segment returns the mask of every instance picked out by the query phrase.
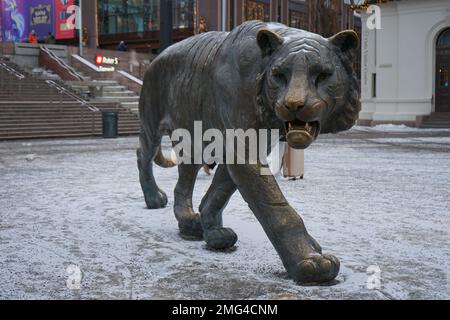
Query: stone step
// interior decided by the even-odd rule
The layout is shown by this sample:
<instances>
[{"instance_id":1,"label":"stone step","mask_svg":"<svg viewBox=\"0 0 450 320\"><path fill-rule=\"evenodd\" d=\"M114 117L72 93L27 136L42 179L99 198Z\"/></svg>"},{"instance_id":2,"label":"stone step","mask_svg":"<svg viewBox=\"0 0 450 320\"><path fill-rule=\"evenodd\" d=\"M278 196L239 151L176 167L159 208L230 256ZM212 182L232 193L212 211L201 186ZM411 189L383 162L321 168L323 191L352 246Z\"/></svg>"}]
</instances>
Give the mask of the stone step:
<instances>
[{"instance_id":1,"label":"stone step","mask_svg":"<svg viewBox=\"0 0 450 320\"><path fill-rule=\"evenodd\" d=\"M0 140L26 139L41 138L57 138L74 137L97 136L101 136L101 127L93 133L89 130L84 131L80 130L52 131L44 132L40 131L20 132L9 133L4 135L0 135ZM121 129L119 128L118 132L120 136L127 135L135 135L139 134L139 129Z\"/></svg>"},{"instance_id":2,"label":"stone step","mask_svg":"<svg viewBox=\"0 0 450 320\"><path fill-rule=\"evenodd\" d=\"M125 86L118 85L114 86L111 86L107 85L109 86L102 86L103 92L111 92L126 91L129 89Z\"/></svg>"},{"instance_id":3,"label":"stone step","mask_svg":"<svg viewBox=\"0 0 450 320\"><path fill-rule=\"evenodd\" d=\"M89 87L85 85L81 84L74 84L70 85L71 88L78 89L89 89Z\"/></svg>"},{"instance_id":4,"label":"stone step","mask_svg":"<svg viewBox=\"0 0 450 320\"><path fill-rule=\"evenodd\" d=\"M139 100L131 102L124 102L120 103L123 105L121 106L126 106L128 108L134 107L138 107L139 105Z\"/></svg>"},{"instance_id":5,"label":"stone step","mask_svg":"<svg viewBox=\"0 0 450 320\"><path fill-rule=\"evenodd\" d=\"M27 139L60 138L70 138L83 137L102 136L101 132L97 132L93 134L89 133L82 133L76 132L78 133L63 133L65 134L57 133L51 133L53 134L45 133L42 134L38 133L32 133L13 135L4 136L0 136L0 140L14 140ZM131 130L119 130L119 136L130 136L139 134L139 131Z\"/></svg>"},{"instance_id":6,"label":"stone step","mask_svg":"<svg viewBox=\"0 0 450 320\"><path fill-rule=\"evenodd\" d=\"M71 86L76 86L78 85L83 86L87 86L87 83L91 82L89 81L64 81L66 85Z\"/></svg>"},{"instance_id":7,"label":"stone step","mask_svg":"<svg viewBox=\"0 0 450 320\"><path fill-rule=\"evenodd\" d=\"M138 113L139 109L139 101L135 101L137 102L122 102L121 105L122 107L134 112L134 113Z\"/></svg>"},{"instance_id":8,"label":"stone step","mask_svg":"<svg viewBox=\"0 0 450 320\"><path fill-rule=\"evenodd\" d=\"M72 85L74 86L70 86L72 90L77 91L75 92L89 93L90 91L89 87L87 86L82 86Z\"/></svg>"},{"instance_id":9,"label":"stone step","mask_svg":"<svg viewBox=\"0 0 450 320\"><path fill-rule=\"evenodd\" d=\"M432 112L431 115L445 115L450 116L450 112Z\"/></svg>"},{"instance_id":10,"label":"stone step","mask_svg":"<svg viewBox=\"0 0 450 320\"><path fill-rule=\"evenodd\" d=\"M426 119L428 121L450 121L450 116L441 116L433 115L435 116L431 116Z\"/></svg>"},{"instance_id":11,"label":"stone step","mask_svg":"<svg viewBox=\"0 0 450 320\"><path fill-rule=\"evenodd\" d=\"M138 102L139 100L139 96L128 96L122 97L108 96L104 96L102 97L98 97L95 99L96 101L107 102L117 102L121 103L126 102Z\"/></svg>"},{"instance_id":12,"label":"stone step","mask_svg":"<svg viewBox=\"0 0 450 320\"><path fill-rule=\"evenodd\" d=\"M92 81L88 81L89 85L93 85L108 86L116 86L118 85L117 81L111 80L94 80Z\"/></svg>"},{"instance_id":13,"label":"stone step","mask_svg":"<svg viewBox=\"0 0 450 320\"><path fill-rule=\"evenodd\" d=\"M136 94L132 91L126 90L124 91L110 92L106 92L107 96L114 97L126 97L133 96Z\"/></svg>"},{"instance_id":14,"label":"stone step","mask_svg":"<svg viewBox=\"0 0 450 320\"><path fill-rule=\"evenodd\" d=\"M425 123L446 123L446 124L450 123L450 119L428 119L423 122Z\"/></svg>"},{"instance_id":15,"label":"stone step","mask_svg":"<svg viewBox=\"0 0 450 320\"><path fill-rule=\"evenodd\" d=\"M22 128L28 129L36 126L40 127L53 126L51 127L62 126L62 127L83 124L89 124L93 122L91 117L80 118L74 119L58 118L50 119L30 120L28 119L20 121L14 120L6 121L2 120L0 128L0 131L5 130L11 128ZM121 126L126 125L133 126L139 124L136 118L132 114L133 118L124 118L119 115L119 121ZM94 117L94 122L98 123L102 122L100 117Z\"/></svg>"},{"instance_id":16,"label":"stone step","mask_svg":"<svg viewBox=\"0 0 450 320\"><path fill-rule=\"evenodd\" d=\"M75 85L94 86L99 86L103 87L108 86L118 86L118 84L116 81L110 80L93 80L89 77L88 77L83 81L65 81L66 84L71 85Z\"/></svg>"},{"instance_id":17,"label":"stone step","mask_svg":"<svg viewBox=\"0 0 450 320\"><path fill-rule=\"evenodd\" d=\"M421 125L421 128L450 128L450 122L448 123L425 123Z\"/></svg>"}]
</instances>

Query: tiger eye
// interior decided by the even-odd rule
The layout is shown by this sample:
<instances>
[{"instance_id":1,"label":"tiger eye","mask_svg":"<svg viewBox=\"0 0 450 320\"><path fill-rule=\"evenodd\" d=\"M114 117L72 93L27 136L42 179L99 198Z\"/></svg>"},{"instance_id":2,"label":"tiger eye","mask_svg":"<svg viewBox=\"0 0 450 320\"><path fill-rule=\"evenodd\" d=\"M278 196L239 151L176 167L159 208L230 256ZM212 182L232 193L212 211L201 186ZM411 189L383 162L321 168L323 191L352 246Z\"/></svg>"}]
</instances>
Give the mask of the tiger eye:
<instances>
[{"instance_id":1,"label":"tiger eye","mask_svg":"<svg viewBox=\"0 0 450 320\"><path fill-rule=\"evenodd\" d=\"M281 74L282 74L281 69L278 67L274 67L272 70L272 75L277 76Z\"/></svg>"},{"instance_id":2,"label":"tiger eye","mask_svg":"<svg viewBox=\"0 0 450 320\"><path fill-rule=\"evenodd\" d=\"M326 73L320 73L316 79L316 86L322 82L328 79L331 75L332 74Z\"/></svg>"},{"instance_id":3,"label":"tiger eye","mask_svg":"<svg viewBox=\"0 0 450 320\"><path fill-rule=\"evenodd\" d=\"M278 82L282 82L283 83L287 82L287 78L286 76L281 69L282 68L276 67L272 69L272 75Z\"/></svg>"}]
</instances>

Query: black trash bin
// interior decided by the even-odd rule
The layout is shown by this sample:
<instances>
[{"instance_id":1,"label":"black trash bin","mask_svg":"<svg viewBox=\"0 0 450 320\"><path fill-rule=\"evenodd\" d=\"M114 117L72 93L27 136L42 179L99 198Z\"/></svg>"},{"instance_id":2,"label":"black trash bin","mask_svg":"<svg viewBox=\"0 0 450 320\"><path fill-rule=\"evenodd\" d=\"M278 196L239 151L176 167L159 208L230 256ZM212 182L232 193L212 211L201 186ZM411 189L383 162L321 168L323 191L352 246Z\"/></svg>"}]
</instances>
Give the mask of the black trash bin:
<instances>
[{"instance_id":1,"label":"black trash bin","mask_svg":"<svg viewBox=\"0 0 450 320\"><path fill-rule=\"evenodd\" d=\"M102 114L102 130L103 138L117 138L118 134L118 112L112 111L103 111Z\"/></svg>"}]
</instances>

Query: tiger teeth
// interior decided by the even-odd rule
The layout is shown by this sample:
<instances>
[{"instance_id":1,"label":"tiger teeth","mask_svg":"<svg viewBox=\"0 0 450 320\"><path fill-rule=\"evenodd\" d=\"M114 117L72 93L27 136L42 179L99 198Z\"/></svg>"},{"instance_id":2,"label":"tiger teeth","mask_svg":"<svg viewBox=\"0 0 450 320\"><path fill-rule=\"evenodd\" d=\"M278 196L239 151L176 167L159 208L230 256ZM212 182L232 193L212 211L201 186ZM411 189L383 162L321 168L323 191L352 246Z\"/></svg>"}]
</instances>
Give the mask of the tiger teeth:
<instances>
[{"instance_id":1,"label":"tiger teeth","mask_svg":"<svg viewBox=\"0 0 450 320\"><path fill-rule=\"evenodd\" d=\"M313 124L305 122L299 122L302 124L296 124L296 122L294 121L290 121L286 123L286 127L287 131L296 130L301 130L313 135L315 128Z\"/></svg>"}]
</instances>

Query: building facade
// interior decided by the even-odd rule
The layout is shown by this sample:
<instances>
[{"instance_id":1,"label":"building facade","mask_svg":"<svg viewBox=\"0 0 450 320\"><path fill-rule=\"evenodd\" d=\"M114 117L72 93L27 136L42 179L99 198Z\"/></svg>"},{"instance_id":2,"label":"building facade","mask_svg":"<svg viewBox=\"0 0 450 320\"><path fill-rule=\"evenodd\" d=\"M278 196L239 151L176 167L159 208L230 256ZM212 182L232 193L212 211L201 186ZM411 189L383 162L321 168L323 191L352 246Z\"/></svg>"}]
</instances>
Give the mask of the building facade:
<instances>
[{"instance_id":1,"label":"building facade","mask_svg":"<svg viewBox=\"0 0 450 320\"><path fill-rule=\"evenodd\" d=\"M254 19L277 22L329 36L341 30L358 28L358 24L349 5L342 0L179 0L172 0L173 12L173 40L178 41L200 32L216 30L230 30L245 21ZM112 49L121 41L125 41L128 47L145 52L158 50L160 34L160 2L169 0L84 0L82 13L84 30L83 37L86 46ZM54 34L58 43L69 44L77 44L78 33L69 22L73 22L72 5L78 5L78 0L0 0L0 38L7 41L26 41L29 32L33 29L37 29L39 38L42 42L49 32ZM44 13L47 18L41 26L32 26L32 17L30 17L30 8L42 8L39 14Z\"/></svg>"},{"instance_id":2,"label":"building facade","mask_svg":"<svg viewBox=\"0 0 450 320\"><path fill-rule=\"evenodd\" d=\"M356 21L352 9L342 0L203 0L173 0L173 39L177 41L200 32L216 30L224 30L228 31L248 20L258 20L280 22L290 26L307 30L329 36L343 29L357 29L361 24ZM159 5L161 0L97 0L98 34L98 44L102 47L109 47L121 40L125 41L138 50L149 48L155 49L159 47Z\"/></svg>"},{"instance_id":3,"label":"building facade","mask_svg":"<svg viewBox=\"0 0 450 320\"><path fill-rule=\"evenodd\" d=\"M419 125L422 118L433 113L441 113L450 112L449 72L450 68L450 0L404 0L380 4L381 12L381 30L375 30L369 29L366 24L369 14L362 14L362 60L361 64L362 110L360 117L360 124L395 123Z\"/></svg>"}]
</instances>

